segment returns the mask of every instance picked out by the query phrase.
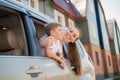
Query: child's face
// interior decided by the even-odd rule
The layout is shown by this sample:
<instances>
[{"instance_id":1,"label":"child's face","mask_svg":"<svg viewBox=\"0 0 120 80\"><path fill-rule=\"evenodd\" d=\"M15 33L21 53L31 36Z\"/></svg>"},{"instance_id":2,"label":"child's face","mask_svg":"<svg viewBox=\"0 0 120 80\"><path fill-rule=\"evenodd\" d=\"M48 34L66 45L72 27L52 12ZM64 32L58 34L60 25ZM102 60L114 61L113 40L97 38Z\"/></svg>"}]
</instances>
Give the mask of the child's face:
<instances>
[{"instance_id":1,"label":"child's face","mask_svg":"<svg viewBox=\"0 0 120 80\"><path fill-rule=\"evenodd\" d=\"M60 39L61 41L62 37L62 28L63 27L60 26L56 27L53 31L54 36L56 39Z\"/></svg>"},{"instance_id":2,"label":"child's face","mask_svg":"<svg viewBox=\"0 0 120 80\"><path fill-rule=\"evenodd\" d=\"M75 28L71 28L73 29L68 29L65 34L65 38L67 42L75 42L78 37L79 39L80 34L79 31Z\"/></svg>"}]
</instances>

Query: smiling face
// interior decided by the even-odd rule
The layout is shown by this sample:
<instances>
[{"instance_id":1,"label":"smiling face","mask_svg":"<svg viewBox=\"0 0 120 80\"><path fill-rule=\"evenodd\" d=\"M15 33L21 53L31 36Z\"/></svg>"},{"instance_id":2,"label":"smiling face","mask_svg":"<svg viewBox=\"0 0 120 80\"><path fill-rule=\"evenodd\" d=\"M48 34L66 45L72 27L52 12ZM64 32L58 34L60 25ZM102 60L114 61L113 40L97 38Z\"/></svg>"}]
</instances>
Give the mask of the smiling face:
<instances>
[{"instance_id":1,"label":"smiling face","mask_svg":"<svg viewBox=\"0 0 120 80\"><path fill-rule=\"evenodd\" d=\"M53 38L60 39L61 41L62 37L62 27L61 26L57 26L55 29L51 30L51 35L55 37Z\"/></svg>"},{"instance_id":2,"label":"smiling face","mask_svg":"<svg viewBox=\"0 0 120 80\"><path fill-rule=\"evenodd\" d=\"M49 36L53 36L56 40L60 39L61 41L62 37L62 25L58 23L49 23L49 25L48 23L46 27L45 30L46 28L46 32Z\"/></svg>"},{"instance_id":3,"label":"smiling face","mask_svg":"<svg viewBox=\"0 0 120 80\"><path fill-rule=\"evenodd\" d=\"M75 28L72 28L68 29L65 33L63 39L64 37L65 42L72 42L72 43L76 41L80 36L80 32Z\"/></svg>"}]
</instances>

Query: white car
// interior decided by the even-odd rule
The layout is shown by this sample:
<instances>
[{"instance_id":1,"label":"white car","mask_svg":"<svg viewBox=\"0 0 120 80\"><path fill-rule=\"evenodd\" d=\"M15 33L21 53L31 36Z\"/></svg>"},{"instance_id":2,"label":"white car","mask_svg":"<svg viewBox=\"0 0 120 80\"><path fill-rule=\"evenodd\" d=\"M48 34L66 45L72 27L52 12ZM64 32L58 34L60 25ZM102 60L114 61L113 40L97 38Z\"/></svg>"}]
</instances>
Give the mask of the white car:
<instances>
[{"instance_id":1,"label":"white car","mask_svg":"<svg viewBox=\"0 0 120 80\"><path fill-rule=\"evenodd\" d=\"M4 0L1 0L0 3L0 80L95 80L95 72L93 64L91 59L87 53L79 40L76 42L80 55L82 63L82 75L78 76L76 76L72 69L75 68L72 66L71 68L69 57L67 57L67 45L65 44L63 45L64 55L66 55L66 59L65 57L66 62L66 66L64 70L60 68L58 62L52 59L47 57L43 57L40 55L41 53L40 47L38 41L38 39L36 35L41 36L44 32L44 28L43 25L52 20L47 16L42 14L38 14L24 7L8 2ZM38 33L40 32L40 35Z\"/></svg>"}]
</instances>

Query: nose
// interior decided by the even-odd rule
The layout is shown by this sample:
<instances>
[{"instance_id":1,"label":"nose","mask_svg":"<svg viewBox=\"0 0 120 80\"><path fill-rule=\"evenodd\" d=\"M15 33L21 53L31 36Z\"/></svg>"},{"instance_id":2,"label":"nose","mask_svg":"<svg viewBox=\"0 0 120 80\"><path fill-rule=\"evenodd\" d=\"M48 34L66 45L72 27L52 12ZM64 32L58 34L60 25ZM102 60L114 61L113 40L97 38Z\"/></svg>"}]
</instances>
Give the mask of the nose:
<instances>
[{"instance_id":1,"label":"nose","mask_svg":"<svg viewBox=\"0 0 120 80\"><path fill-rule=\"evenodd\" d=\"M69 32L69 35L72 39L72 35L73 36L71 32Z\"/></svg>"}]
</instances>

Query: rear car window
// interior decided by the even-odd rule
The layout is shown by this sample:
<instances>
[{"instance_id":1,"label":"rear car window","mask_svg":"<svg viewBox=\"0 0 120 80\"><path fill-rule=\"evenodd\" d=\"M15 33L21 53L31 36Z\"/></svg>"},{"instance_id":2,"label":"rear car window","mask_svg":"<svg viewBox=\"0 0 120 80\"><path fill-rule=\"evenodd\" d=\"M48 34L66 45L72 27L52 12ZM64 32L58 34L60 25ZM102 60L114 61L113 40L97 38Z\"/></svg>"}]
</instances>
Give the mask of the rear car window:
<instances>
[{"instance_id":1,"label":"rear car window","mask_svg":"<svg viewBox=\"0 0 120 80\"><path fill-rule=\"evenodd\" d=\"M24 30L21 18L19 13L10 9L2 7L0 7L0 55L15 55L20 56L27 55L28 53L26 42L24 31Z\"/></svg>"}]
</instances>

